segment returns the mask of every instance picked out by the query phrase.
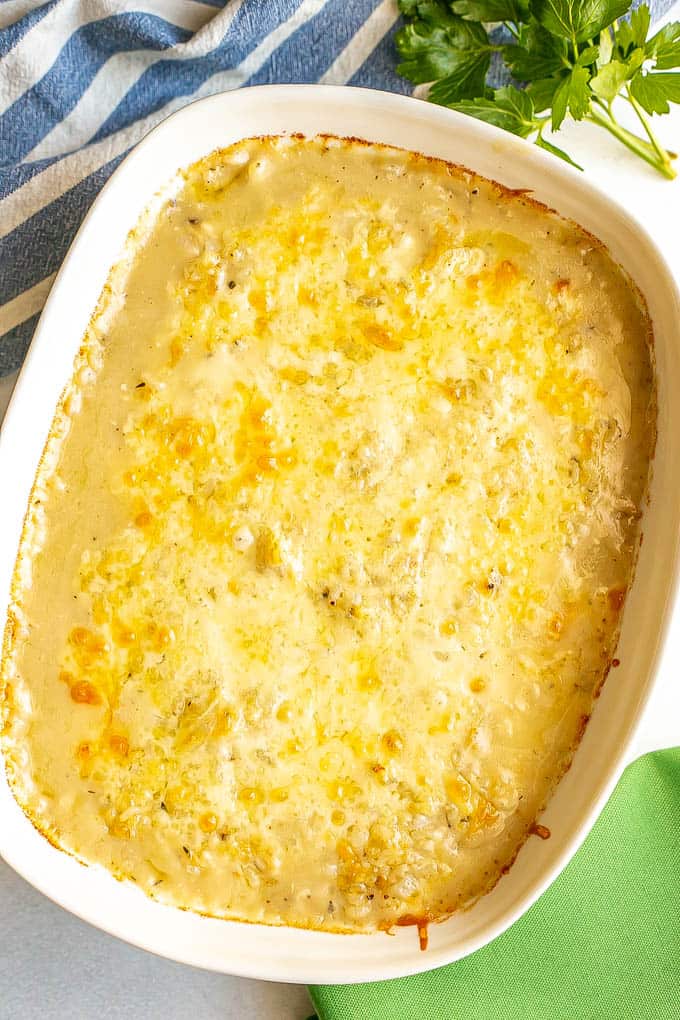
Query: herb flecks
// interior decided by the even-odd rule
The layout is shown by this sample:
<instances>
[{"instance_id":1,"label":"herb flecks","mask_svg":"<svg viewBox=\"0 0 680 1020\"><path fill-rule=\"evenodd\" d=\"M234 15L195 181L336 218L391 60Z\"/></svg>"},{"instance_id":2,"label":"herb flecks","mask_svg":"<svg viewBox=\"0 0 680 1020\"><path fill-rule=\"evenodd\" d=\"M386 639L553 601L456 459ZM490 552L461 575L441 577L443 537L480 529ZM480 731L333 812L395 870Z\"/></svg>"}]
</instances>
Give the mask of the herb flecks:
<instances>
[{"instance_id":1,"label":"herb flecks","mask_svg":"<svg viewBox=\"0 0 680 1020\"><path fill-rule=\"evenodd\" d=\"M630 0L398 0L406 23L397 36L397 47L402 59L397 71L415 84L429 84L429 99L533 141L542 148L577 166L570 156L545 136L557 132L567 117L597 124L670 180L677 175L673 165L675 154L667 150L655 136L649 117L669 112L670 104L680 100L680 22L672 22L650 36L650 11L645 3L630 12ZM500 53L516 84L491 90L485 83L493 53ZM639 120L644 135L639 136L619 123L614 108L615 101L627 103ZM513 41L495 44L484 26L501 21Z\"/></svg>"}]
</instances>

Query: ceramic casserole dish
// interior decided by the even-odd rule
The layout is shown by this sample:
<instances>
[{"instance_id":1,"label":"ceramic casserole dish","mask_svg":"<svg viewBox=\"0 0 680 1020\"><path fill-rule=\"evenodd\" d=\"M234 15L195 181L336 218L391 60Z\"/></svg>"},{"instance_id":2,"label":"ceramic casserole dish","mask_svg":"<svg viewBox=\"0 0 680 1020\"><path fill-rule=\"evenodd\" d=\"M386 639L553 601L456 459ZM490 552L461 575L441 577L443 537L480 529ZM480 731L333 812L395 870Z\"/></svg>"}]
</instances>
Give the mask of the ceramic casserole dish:
<instances>
[{"instance_id":1,"label":"ceramic casserole dish","mask_svg":"<svg viewBox=\"0 0 680 1020\"><path fill-rule=\"evenodd\" d=\"M121 257L127 235L142 212L177 172L212 151L251 136L287 134L350 136L405 148L460 164L511 189L527 189L535 198L584 227L602 241L645 296L653 324L659 405L657 446L637 572L626 603L617 656L622 664L605 685L573 763L540 819L552 832L551 840L528 840L508 875L470 909L430 928L429 949L421 953L413 928L398 928L394 934L348 935L218 920L162 905L98 867L86 867L54 847L35 829L16 803L0 766L0 854L26 880L69 911L126 941L178 961L231 974L291 982L357 982L402 976L453 962L492 940L521 916L565 866L584 839L626 764L641 752L663 744L650 695L672 671L672 654L661 655L676 583L680 513L680 403L672 394L680 388L680 300L671 274L655 244L637 222L579 173L535 148L492 127L433 105L387 93L327 86L269 86L216 95L190 105L161 124L127 157L98 197L72 245L47 302L5 420L0 441L0 599L5 612L27 502L59 397L71 377L74 358L112 265Z\"/></svg>"}]
</instances>

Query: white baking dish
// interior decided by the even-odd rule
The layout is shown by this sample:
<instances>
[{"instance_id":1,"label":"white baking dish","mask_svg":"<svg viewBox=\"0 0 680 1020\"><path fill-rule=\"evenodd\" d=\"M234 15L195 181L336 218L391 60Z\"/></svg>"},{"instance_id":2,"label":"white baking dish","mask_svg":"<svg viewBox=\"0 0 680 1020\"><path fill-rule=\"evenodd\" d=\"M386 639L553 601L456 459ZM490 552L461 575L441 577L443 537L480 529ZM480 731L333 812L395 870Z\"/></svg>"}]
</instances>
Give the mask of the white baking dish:
<instances>
[{"instance_id":1,"label":"white baking dish","mask_svg":"<svg viewBox=\"0 0 680 1020\"><path fill-rule=\"evenodd\" d=\"M0 598L6 606L25 508L58 398L70 378L73 360L112 264L120 257L128 231L156 192L180 169L213 150L248 136L296 132L346 135L401 146L460 163L511 188L531 189L535 196L601 238L645 294L654 325L659 391L659 433L650 503L643 523L644 537L636 578L626 604L618 656L622 663L609 678L573 764L541 819L552 830L551 840L529 839L509 874L472 909L430 929L430 949L420 953L415 929L397 929L394 935L350 936L221 921L162 906L98 867L86 867L54 848L34 829L15 802L0 767L0 855L27 880L69 911L130 942L179 961L234 974L293 982L353 982L400 976L449 963L484 945L513 923L560 872L583 840L626 763L638 752L654 745L654 737L640 737L640 716L653 686L675 586L680 512L680 400L672 392L680 393L680 301L670 273L653 241L631 217L579 174L538 149L482 123L419 101L368 90L317 86L271 86L218 95L188 106L155 129L118 168L87 216L55 281L8 411L0 439Z\"/></svg>"}]
</instances>

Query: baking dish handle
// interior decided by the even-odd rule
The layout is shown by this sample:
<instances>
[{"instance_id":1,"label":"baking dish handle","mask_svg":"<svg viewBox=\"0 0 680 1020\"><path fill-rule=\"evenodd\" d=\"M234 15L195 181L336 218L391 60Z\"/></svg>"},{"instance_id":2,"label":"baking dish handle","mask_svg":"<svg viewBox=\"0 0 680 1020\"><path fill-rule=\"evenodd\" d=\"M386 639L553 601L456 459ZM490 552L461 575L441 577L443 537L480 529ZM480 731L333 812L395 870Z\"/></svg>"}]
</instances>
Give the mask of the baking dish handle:
<instances>
[{"instance_id":1,"label":"baking dish handle","mask_svg":"<svg viewBox=\"0 0 680 1020\"><path fill-rule=\"evenodd\" d=\"M659 662L656 681L650 696L645 706L639 726L626 755L626 762L629 763L647 753L680 745L680 607L676 604Z\"/></svg>"}]
</instances>

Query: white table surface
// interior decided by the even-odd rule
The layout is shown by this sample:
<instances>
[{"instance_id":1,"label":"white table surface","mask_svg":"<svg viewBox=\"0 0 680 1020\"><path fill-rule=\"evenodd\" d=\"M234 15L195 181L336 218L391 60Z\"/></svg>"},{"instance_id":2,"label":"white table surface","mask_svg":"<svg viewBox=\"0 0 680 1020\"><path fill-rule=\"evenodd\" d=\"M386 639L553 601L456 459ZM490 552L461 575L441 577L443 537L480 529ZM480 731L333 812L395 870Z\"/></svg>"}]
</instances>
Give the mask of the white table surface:
<instances>
[{"instance_id":1,"label":"white table surface","mask_svg":"<svg viewBox=\"0 0 680 1020\"><path fill-rule=\"evenodd\" d=\"M303 1020L313 1012L304 987L272 984L217 975L162 960L125 944L68 915L20 879L0 859L0 1020L171 1020ZM665 254L680 282L680 180L667 182L598 129L585 124L565 126L558 141L586 170L587 174L645 224ZM660 730L658 747L680 741L680 685L664 683L654 706L657 718L668 721L668 728ZM660 136L670 148L680 152L680 107L674 107L671 115L657 119ZM680 612L676 611L665 659L680 662ZM13 376L0 381L0 419L4 413L14 382Z\"/></svg>"}]
</instances>

